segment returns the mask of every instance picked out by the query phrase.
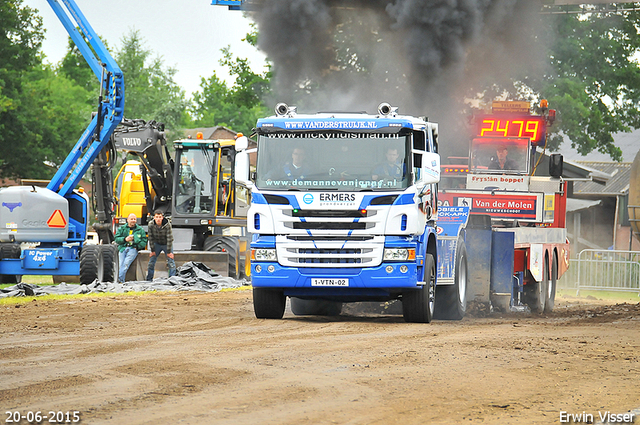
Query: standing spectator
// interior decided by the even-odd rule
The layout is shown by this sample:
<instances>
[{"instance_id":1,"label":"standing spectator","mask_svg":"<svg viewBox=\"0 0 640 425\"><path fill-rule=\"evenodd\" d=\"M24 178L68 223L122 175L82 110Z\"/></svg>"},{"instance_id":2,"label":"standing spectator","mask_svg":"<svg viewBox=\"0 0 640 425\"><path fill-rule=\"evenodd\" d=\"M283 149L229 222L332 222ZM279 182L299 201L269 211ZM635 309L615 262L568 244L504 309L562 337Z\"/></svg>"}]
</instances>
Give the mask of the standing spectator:
<instances>
[{"instance_id":1,"label":"standing spectator","mask_svg":"<svg viewBox=\"0 0 640 425\"><path fill-rule=\"evenodd\" d=\"M147 244L147 238L145 230L137 224L137 218L135 214L131 213L127 219L127 224L123 225L116 230L115 241L118 246L119 252L119 282L122 283L125 281L126 274L130 266L137 256L139 250L143 250Z\"/></svg>"},{"instance_id":2,"label":"standing spectator","mask_svg":"<svg viewBox=\"0 0 640 425\"><path fill-rule=\"evenodd\" d=\"M171 225L168 219L164 216L162 211L156 209L153 220L148 224L148 229L150 249L150 256L148 264L147 281L153 280L155 269L155 264L160 253L164 251L167 258L167 270L170 277L176 275L176 267L174 259L174 255L172 250L173 244L173 238Z\"/></svg>"}]
</instances>

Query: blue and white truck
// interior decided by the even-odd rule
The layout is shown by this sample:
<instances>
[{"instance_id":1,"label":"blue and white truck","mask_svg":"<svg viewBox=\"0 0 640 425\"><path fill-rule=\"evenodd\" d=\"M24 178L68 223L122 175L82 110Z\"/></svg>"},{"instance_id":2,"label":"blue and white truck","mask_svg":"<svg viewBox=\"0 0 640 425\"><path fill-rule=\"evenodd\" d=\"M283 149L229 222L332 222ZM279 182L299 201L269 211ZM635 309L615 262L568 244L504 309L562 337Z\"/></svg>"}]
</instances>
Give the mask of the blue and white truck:
<instances>
[{"instance_id":1,"label":"blue and white truck","mask_svg":"<svg viewBox=\"0 0 640 425\"><path fill-rule=\"evenodd\" d=\"M277 104L275 116L258 120L256 131L258 144L256 170L250 180L248 170L248 152L239 152L235 163L241 168L235 175L252 189L252 202L248 214L248 229L253 235L251 245L253 300L255 317L281 319L284 314L287 296L291 298L291 309L294 314L338 315L344 302L401 300L405 321L430 323L436 309L436 293L443 292L441 309L454 318L459 309L464 315L464 289L455 288L455 263L442 268L439 261L455 261L460 250L458 240L468 214L446 213L459 218L450 221L455 228L443 252L448 252L447 259L438 259L437 218L437 185L440 174L440 158L437 152L438 125L423 118L399 115L396 108L384 103L378 107L378 114L354 113L322 113L303 115L285 104ZM444 292L435 286L440 272L447 287ZM456 302L461 291L463 302Z\"/></svg>"}]
</instances>

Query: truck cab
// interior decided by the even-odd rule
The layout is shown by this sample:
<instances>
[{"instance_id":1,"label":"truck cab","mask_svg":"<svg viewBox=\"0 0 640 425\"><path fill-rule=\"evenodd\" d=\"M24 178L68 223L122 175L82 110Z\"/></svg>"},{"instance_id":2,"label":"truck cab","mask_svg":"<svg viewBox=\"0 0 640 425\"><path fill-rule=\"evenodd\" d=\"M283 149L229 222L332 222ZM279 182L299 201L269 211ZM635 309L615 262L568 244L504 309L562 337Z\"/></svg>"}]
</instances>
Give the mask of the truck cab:
<instances>
[{"instance_id":1,"label":"truck cab","mask_svg":"<svg viewBox=\"0 0 640 425\"><path fill-rule=\"evenodd\" d=\"M287 297L291 297L292 311L315 315L318 310L303 301L321 300L337 309L345 302L403 299L404 316L408 321L427 322L431 320L434 302L436 258L435 221L437 217L436 198L440 167L437 145L438 127L424 119L400 115L388 104L381 104L377 115L340 113L297 114L294 108L281 104L276 107L276 115L258 121L256 130L258 139L257 168L252 186L252 203L248 213L248 229L253 235L251 246L254 307L257 317L282 318Z\"/></svg>"}]
</instances>

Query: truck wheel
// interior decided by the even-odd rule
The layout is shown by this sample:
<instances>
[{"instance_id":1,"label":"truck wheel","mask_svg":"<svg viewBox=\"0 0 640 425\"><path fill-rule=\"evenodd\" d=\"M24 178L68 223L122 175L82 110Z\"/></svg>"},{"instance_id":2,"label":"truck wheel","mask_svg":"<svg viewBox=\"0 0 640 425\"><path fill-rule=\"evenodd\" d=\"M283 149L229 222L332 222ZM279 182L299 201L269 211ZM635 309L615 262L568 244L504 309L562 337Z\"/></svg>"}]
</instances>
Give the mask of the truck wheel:
<instances>
[{"instance_id":1,"label":"truck wheel","mask_svg":"<svg viewBox=\"0 0 640 425\"><path fill-rule=\"evenodd\" d=\"M432 320L435 304L436 275L435 262L433 256L427 253L425 256L424 269L424 278L425 284L422 288L404 291L402 295L403 311L403 316L406 322L423 323L428 323Z\"/></svg>"},{"instance_id":2,"label":"truck wheel","mask_svg":"<svg viewBox=\"0 0 640 425\"><path fill-rule=\"evenodd\" d=\"M89 284L102 277L103 266L102 257L99 252L99 245L89 245L85 244L81 249L80 254L80 284Z\"/></svg>"},{"instance_id":3,"label":"truck wheel","mask_svg":"<svg viewBox=\"0 0 640 425\"><path fill-rule=\"evenodd\" d=\"M342 311L342 302L323 300L307 300L294 297L290 297L291 306L291 310L294 315L307 315L330 316L338 316Z\"/></svg>"},{"instance_id":4,"label":"truck wheel","mask_svg":"<svg viewBox=\"0 0 640 425\"><path fill-rule=\"evenodd\" d=\"M533 280L525 286L525 295L528 305L533 313L542 313L545 308L545 300L547 296L548 282L548 267L546 259L543 263L542 279L539 283Z\"/></svg>"},{"instance_id":5,"label":"truck wheel","mask_svg":"<svg viewBox=\"0 0 640 425\"><path fill-rule=\"evenodd\" d=\"M547 287L544 309L544 313L549 313L553 311L555 302L556 290L557 281L558 267L556 256L552 254L553 258L552 263L550 279L548 282L548 289Z\"/></svg>"},{"instance_id":6,"label":"truck wheel","mask_svg":"<svg viewBox=\"0 0 640 425\"><path fill-rule=\"evenodd\" d=\"M436 302L434 314L434 318L448 320L460 320L465 316L467 305L466 295L467 287L467 257L465 243L459 239L457 246L455 269L455 276L454 285L441 286L436 288Z\"/></svg>"},{"instance_id":7,"label":"truck wheel","mask_svg":"<svg viewBox=\"0 0 640 425\"><path fill-rule=\"evenodd\" d=\"M119 257L117 245L109 244L107 245L98 245L101 249L102 256L103 260L103 273L101 281L106 282L117 282L119 269Z\"/></svg>"},{"instance_id":8,"label":"truck wheel","mask_svg":"<svg viewBox=\"0 0 640 425\"><path fill-rule=\"evenodd\" d=\"M204 251L217 252L228 252L228 257L229 269L228 276L234 278L239 278L241 270L239 262L240 257L239 252L239 242L237 238L228 236L220 236L214 235L208 237L205 241L203 247Z\"/></svg>"},{"instance_id":9,"label":"truck wheel","mask_svg":"<svg viewBox=\"0 0 640 425\"><path fill-rule=\"evenodd\" d=\"M256 318L273 319L282 319L284 313L286 302L286 297L282 291L278 290L263 288L257 288L253 287L253 299L254 311Z\"/></svg>"}]
</instances>

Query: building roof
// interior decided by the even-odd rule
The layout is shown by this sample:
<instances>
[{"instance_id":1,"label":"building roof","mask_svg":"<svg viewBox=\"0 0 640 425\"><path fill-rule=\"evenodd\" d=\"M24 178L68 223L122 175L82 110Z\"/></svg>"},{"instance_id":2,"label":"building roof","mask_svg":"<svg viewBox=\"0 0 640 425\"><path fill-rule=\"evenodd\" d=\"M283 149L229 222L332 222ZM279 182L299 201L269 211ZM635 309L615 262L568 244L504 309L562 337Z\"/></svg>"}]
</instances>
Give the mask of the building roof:
<instances>
[{"instance_id":1,"label":"building roof","mask_svg":"<svg viewBox=\"0 0 640 425\"><path fill-rule=\"evenodd\" d=\"M592 167L585 163L573 161L569 161L563 158L563 170L562 177L565 179L580 181L591 181L601 185L605 184L611 176L607 173ZM545 152L536 168L536 176L549 176L549 171L550 153ZM537 150L538 154L543 152L539 147Z\"/></svg>"},{"instance_id":2,"label":"building roof","mask_svg":"<svg viewBox=\"0 0 640 425\"><path fill-rule=\"evenodd\" d=\"M583 199L567 198L566 209L567 212L573 212L587 209L601 204L603 202L600 200L587 200Z\"/></svg>"},{"instance_id":3,"label":"building roof","mask_svg":"<svg viewBox=\"0 0 640 425\"><path fill-rule=\"evenodd\" d=\"M201 132L203 135L203 139L207 140L212 139L233 139L238 133L223 126L216 126L214 127L204 127L184 130L184 137L196 139L197 133Z\"/></svg>"},{"instance_id":4,"label":"building roof","mask_svg":"<svg viewBox=\"0 0 640 425\"><path fill-rule=\"evenodd\" d=\"M574 187L574 196L600 196L614 196L625 195L628 193L632 163L628 162L621 163L609 161L576 161L577 163L589 168L591 168L610 175L610 177L604 185L592 181L586 182L575 182Z\"/></svg>"},{"instance_id":5,"label":"building roof","mask_svg":"<svg viewBox=\"0 0 640 425\"><path fill-rule=\"evenodd\" d=\"M640 128L627 133L618 133L612 134L615 146L619 147L622 152L622 161L627 162L632 162L639 151L640 145ZM560 146L558 153L563 154L565 160L576 161L602 161L600 162L612 161L612 159L609 155L601 153L597 151L591 151L588 155L584 156L578 153L576 149L571 148L571 143L565 136L564 140Z\"/></svg>"}]
</instances>

